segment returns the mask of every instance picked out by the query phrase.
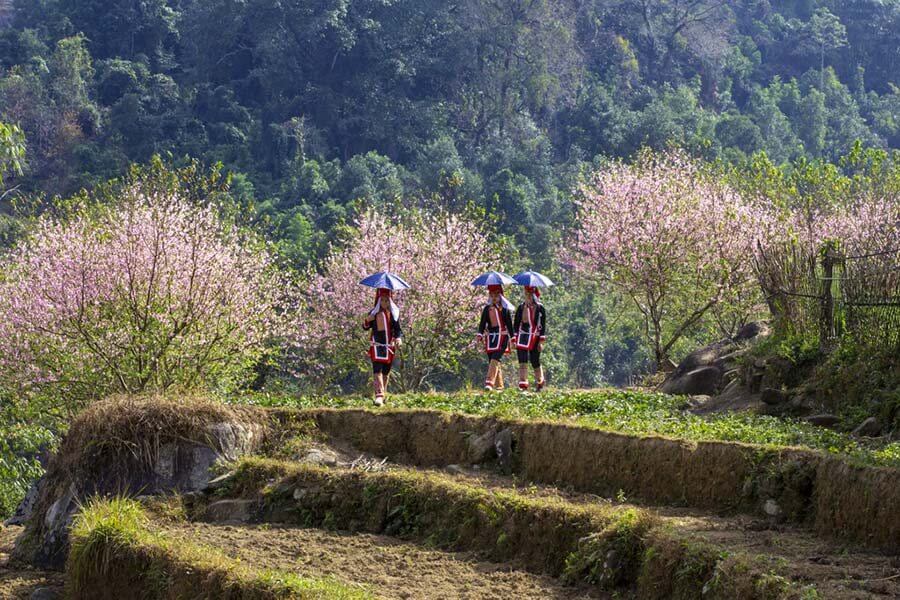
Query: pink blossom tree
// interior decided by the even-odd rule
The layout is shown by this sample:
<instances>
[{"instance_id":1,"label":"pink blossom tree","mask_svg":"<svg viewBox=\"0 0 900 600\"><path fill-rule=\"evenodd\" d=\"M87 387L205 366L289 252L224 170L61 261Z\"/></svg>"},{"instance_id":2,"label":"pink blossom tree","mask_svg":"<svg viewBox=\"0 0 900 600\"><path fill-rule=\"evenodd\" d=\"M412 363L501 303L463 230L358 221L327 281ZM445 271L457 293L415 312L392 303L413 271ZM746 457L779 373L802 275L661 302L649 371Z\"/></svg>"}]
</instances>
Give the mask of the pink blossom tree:
<instances>
[{"instance_id":1,"label":"pink blossom tree","mask_svg":"<svg viewBox=\"0 0 900 600\"><path fill-rule=\"evenodd\" d=\"M362 329L363 318L373 305L374 291L358 286L358 281L376 271L389 270L403 277L412 287L396 294L395 300L401 310L404 343L399 355L401 363L391 377L404 390L419 389L437 374L458 372L464 357L474 352L473 338L483 294L469 285L475 276L491 267L492 254L489 239L479 226L458 216L442 213L416 212L399 222L376 212L367 212L360 217L353 237L347 246L334 252L327 258L321 273L312 275L308 284L303 319L293 337L296 369L312 385L320 384L371 369L366 353L369 344L368 333Z\"/></svg>"},{"instance_id":2,"label":"pink blossom tree","mask_svg":"<svg viewBox=\"0 0 900 600\"><path fill-rule=\"evenodd\" d=\"M230 389L244 382L265 351L268 338L279 331L284 291L267 249L260 241L225 222L216 209L184 200L179 193L135 184L113 206L84 208L64 219L47 216L38 219L31 234L1 260L0 275L0 385L27 390L43 390L70 402L75 409L82 402L111 393L132 393L176 387Z\"/></svg>"},{"instance_id":3,"label":"pink blossom tree","mask_svg":"<svg viewBox=\"0 0 900 600\"><path fill-rule=\"evenodd\" d=\"M751 254L763 220L762 215L744 202L739 194L702 171L695 162L676 152L660 155L647 152L641 155L634 164L615 162L597 171L580 187L576 228L562 252L562 259L583 276L610 285L625 295L640 314L645 334L654 352L657 365L663 365L676 343L724 300L745 296L752 288Z\"/></svg>"}]
</instances>

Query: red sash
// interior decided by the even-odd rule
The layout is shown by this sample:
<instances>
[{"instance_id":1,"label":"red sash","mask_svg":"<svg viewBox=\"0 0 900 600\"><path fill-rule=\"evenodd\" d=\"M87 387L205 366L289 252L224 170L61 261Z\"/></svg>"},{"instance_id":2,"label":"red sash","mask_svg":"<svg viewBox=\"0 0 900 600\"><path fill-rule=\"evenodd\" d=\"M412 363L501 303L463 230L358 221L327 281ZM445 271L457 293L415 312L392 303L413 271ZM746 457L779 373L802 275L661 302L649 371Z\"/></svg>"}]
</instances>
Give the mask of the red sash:
<instances>
[{"instance_id":1,"label":"red sash","mask_svg":"<svg viewBox=\"0 0 900 600\"><path fill-rule=\"evenodd\" d=\"M529 318L528 323L528 331L524 330L525 321L523 320L517 333L516 344L516 349L530 351L534 349L539 338L537 325L535 321L537 313L537 306L533 304L531 307L525 306Z\"/></svg>"},{"instance_id":2,"label":"red sash","mask_svg":"<svg viewBox=\"0 0 900 600\"><path fill-rule=\"evenodd\" d=\"M378 363L391 364L394 358L394 348L392 343L390 322L387 310L382 310L375 316L375 321L372 325L372 333L371 333L369 354L372 361ZM378 330L377 326L379 317L383 319L385 338L385 343L381 344L375 340L375 334Z\"/></svg>"}]
</instances>

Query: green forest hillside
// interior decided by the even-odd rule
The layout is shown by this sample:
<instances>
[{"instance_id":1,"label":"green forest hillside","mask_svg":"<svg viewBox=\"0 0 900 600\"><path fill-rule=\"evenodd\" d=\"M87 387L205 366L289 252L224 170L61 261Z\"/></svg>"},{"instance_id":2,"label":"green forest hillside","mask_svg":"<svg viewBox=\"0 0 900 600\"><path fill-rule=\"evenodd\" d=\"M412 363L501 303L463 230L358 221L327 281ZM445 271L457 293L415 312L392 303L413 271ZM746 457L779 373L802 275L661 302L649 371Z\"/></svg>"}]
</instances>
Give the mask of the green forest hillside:
<instances>
[{"instance_id":1,"label":"green forest hillside","mask_svg":"<svg viewBox=\"0 0 900 600\"><path fill-rule=\"evenodd\" d=\"M220 162L237 174L237 192L271 217L278 236L288 240L297 261L316 260L350 214L354 199L380 205L402 196L438 194L450 206L472 200L497 213L498 226L506 233L530 230L532 251L545 248L553 226L569 218L566 192L584 164L600 156L630 156L643 145L659 148L673 141L705 157L736 161L762 150L776 163L801 157L837 159L857 140L876 147L900 148L900 2L893 0L818 1L718 0L217 0L5 0L0 11L0 121L20 124L27 134L29 167L19 190L63 195L122 173L130 162L145 162L156 152Z\"/></svg>"}]
</instances>

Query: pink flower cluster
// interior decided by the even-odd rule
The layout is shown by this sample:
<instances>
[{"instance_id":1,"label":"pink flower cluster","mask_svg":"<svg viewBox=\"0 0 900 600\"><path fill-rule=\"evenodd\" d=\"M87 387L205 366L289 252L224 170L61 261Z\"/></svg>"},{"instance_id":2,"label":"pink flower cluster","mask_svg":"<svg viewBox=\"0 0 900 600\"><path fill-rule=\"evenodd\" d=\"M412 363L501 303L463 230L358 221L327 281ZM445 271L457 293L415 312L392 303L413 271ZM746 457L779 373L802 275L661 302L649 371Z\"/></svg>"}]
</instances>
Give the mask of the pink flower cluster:
<instances>
[{"instance_id":1,"label":"pink flower cluster","mask_svg":"<svg viewBox=\"0 0 900 600\"><path fill-rule=\"evenodd\" d=\"M175 386L228 387L242 379L272 332L277 330L279 300L283 292L266 249L259 242L224 224L213 207L198 207L174 195L151 195L133 190L114 207L86 210L67 220L41 217L30 237L2 260L0 288L0 368L4 378L23 387L57 384L61 392L86 399L114 391L131 392Z\"/></svg>"},{"instance_id":2,"label":"pink flower cluster","mask_svg":"<svg viewBox=\"0 0 900 600\"><path fill-rule=\"evenodd\" d=\"M683 331L694 324L727 293L750 282L752 278L750 257L766 216L743 201L739 194L703 173L695 163L678 152L664 155L645 154L634 164L614 163L598 171L581 187L577 227L571 240L562 250L562 260L584 275L611 283L629 296L643 316L658 360L662 360Z\"/></svg>"},{"instance_id":3,"label":"pink flower cluster","mask_svg":"<svg viewBox=\"0 0 900 600\"><path fill-rule=\"evenodd\" d=\"M854 256L900 249L900 196L895 192L869 191L845 203L834 206L813 205L772 215L770 222L776 224L768 230L768 241L773 244L779 242L796 241L816 253L828 241L835 242L844 254Z\"/></svg>"},{"instance_id":4,"label":"pink flower cluster","mask_svg":"<svg viewBox=\"0 0 900 600\"><path fill-rule=\"evenodd\" d=\"M374 305L374 291L358 286L360 279L374 272L390 271L399 275L411 285L411 289L394 294L400 310L405 342L400 355L404 365L393 378L405 389L419 388L438 372L453 372L458 368L460 359L470 348L483 294L469 285L472 279L493 265L488 237L478 226L457 216L441 213L416 213L401 221L394 221L376 212L368 212L360 217L355 236L347 247L335 252L326 260L321 273L312 275L308 284L304 315L293 337L296 350L296 367L300 373L318 379L312 383L323 383L368 366L365 356L368 346L368 333L362 329L363 318Z\"/></svg>"},{"instance_id":5,"label":"pink flower cluster","mask_svg":"<svg viewBox=\"0 0 900 600\"><path fill-rule=\"evenodd\" d=\"M645 290L652 294L661 294L678 279L703 280L722 286L745 280L749 273L747 259L759 234L765 215L753 209L733 190L704 176L695 164L679 153L660 156L646 156L634 165L616 163L597 172L580 190L578 227L571 243L565 248L563 258L581 271L606 273L614 282L634 291Z\"/></svg>"},{"instance_id":6,"label":"pink flower cluster","mask_svg":"<svg viewBox=\"0 0 900 600\"><path fill-rule=\"evenodd\" d=\"M667 357L675 341L718 305L749 297L748 308L761 297L755 288L753 265L760 269L792 269L793 262L764 259L799 246L812 257L830 240L846 255L886 254L893 261L900 246L900 200L895 192L869 192L842 204L826 205L810 197L802 206L784 207L778 198L744 197L679 152L664 154L643 154L633 165L617 162L599 170L581 187L577 227L571 240L561 251L561 259L584 276L610 283L631 299L643 318L647 335L659 362ZM787 281L797 273L759 273L761 281Z\"/></svg>"}]
</instances>

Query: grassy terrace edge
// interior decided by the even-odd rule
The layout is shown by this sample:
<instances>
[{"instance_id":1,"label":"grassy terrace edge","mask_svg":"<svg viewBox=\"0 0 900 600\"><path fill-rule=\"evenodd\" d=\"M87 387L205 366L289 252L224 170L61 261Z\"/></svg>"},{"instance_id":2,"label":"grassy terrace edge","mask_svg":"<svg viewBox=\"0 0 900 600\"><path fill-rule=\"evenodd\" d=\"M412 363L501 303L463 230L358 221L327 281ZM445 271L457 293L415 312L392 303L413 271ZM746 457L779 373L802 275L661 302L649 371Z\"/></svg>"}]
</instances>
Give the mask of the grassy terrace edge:
<instances>
[{"instance_id":1,"label":"grassy terrace edge","mask_svg":"<svg viewBox=\"0 0 900 600\"><path fill-rule=\"evenodd\" d=\"M740 553L729 554L712 544L690 540L669 528L654 514L639 508L573 504L556 499L530 497L510 491L487 490L461 483L443 475L402 469L378 472L329 469L260 457L242 458L221 496L256 499L256 517L262 521L380 533L415 540L447 549L477 551L496 561L514 561L532 572L545 573L571 582L585 581L610 590L632 588L641 599L654 600L702 597L712 599L750 598L766 600L820 597L813 587L793 582L779 575L776 561Z\"/></svg>"},{"instance_id":2,"label":"grassy terrace edge","mask_svg":"<svg viewBox=\"0 0 900 600\"><path fill-rule=\"evenodd\" d=\"M235 600L297 599L302 600L367 600L374 597L365 591L345 585L335 580L306 578L276 570L255 570L215 549L189 543L183 540L171 541L153 532L148 515L136 501L120 498L91 500L75 518L71 534L71 546L66 566L67 596L73 600L113 600L128 597L167 598L227 598Z\"/></svg>"},{"instance_id":3,"label":"grassy terrace edge","mask_svg":"<svg viewBox=\"0 0 900 600\"><path fill-rule=\"evenodd\" d=\"M612 497L624 492L628 497L647 503L688 506L706 510L738 511L811 527L822 536L835 538L893 554L900 551L900 469L854 464L840 457L800 449L767 447L735 442L683 440L609 432L564 422L506 419L427 410L402 410L322 409L272 409L271 417L282 422L313 421L323 434L349 442L355 449L406 464L434 467L471 463L470 440L499 435L505 429L513 443L508 469L524 479Z\"/></svg>"},{"instance_id":4,"label":"grassy terrace edge","mask_svg":"<svg viewBox=\"0 0 900 600\"><path fill-rule=\"evenodd\" d=\"M537 394L522 395L516 391L488 394L472 391L449 393L414 393L393 395L389 399L387 408L422 409L514 419L562 421L600 430L642 436L658 436L681 440L739 442L777 448L801 448L838 456L857 464L900 468L900 441L890 442L857 439L848 434L812 425L800 420L740 413L699 416L682 410L686 398L657 393L633 390L607 389L586 391L551 390ZM366 396L298 396L260 393L228 399L233 403L270 407L288 407L302 409L329 408L371 408L371 399Z\"/></svg>"}]
</instances>

